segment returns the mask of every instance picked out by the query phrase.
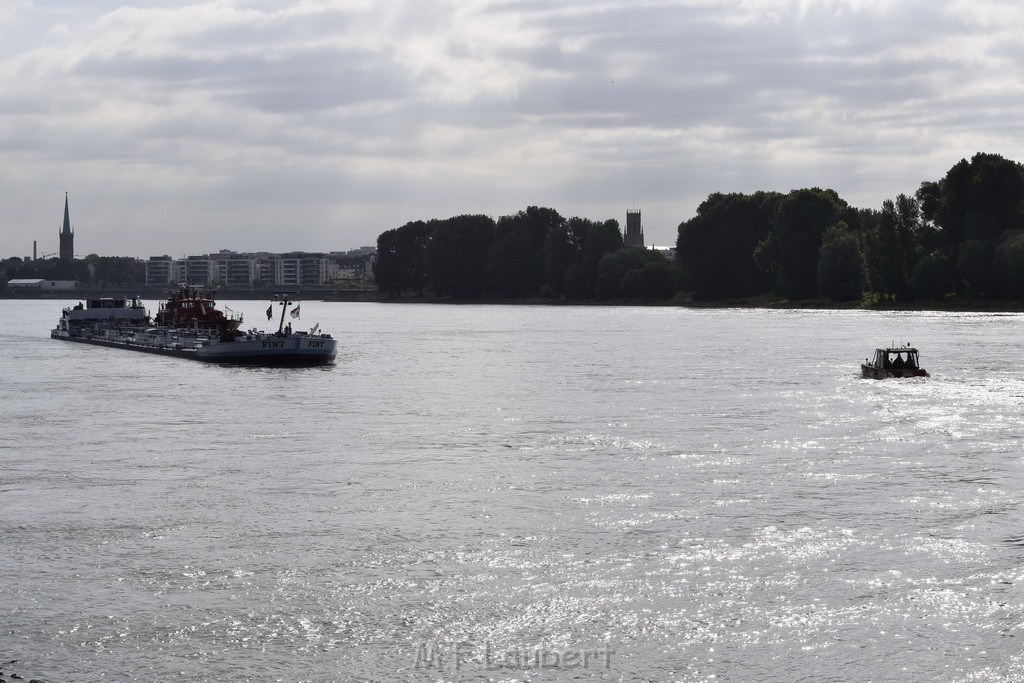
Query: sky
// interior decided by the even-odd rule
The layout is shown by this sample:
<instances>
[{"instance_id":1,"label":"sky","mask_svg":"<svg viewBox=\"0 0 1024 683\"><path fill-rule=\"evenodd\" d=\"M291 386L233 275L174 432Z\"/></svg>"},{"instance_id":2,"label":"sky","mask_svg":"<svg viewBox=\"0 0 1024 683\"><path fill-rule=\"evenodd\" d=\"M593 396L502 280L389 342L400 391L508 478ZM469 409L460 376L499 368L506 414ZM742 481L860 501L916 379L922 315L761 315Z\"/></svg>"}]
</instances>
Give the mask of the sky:
<instances>
[{"instance_id":1,"label":"sky","mask_svg":"<svg viewBox=\"0 0 1024 683\"><path fill-rule=\"evenodd\" d=\"M0 12L0 257L56 253L67 193L77 255L139 256L200 254L220 251L342 251L374 243L381 232L412 221L466 214L509 215L533 205L554 208L563 215L624 222L626 210L641 210L647 244L674 244L678 228L710 193L829 187L854 206L867 209L940 178L959 160L985 151L1024 161L1024 5L1016 0L203 0L172 2L159 0L2 0Z\"/></svg>"}]
</instances>

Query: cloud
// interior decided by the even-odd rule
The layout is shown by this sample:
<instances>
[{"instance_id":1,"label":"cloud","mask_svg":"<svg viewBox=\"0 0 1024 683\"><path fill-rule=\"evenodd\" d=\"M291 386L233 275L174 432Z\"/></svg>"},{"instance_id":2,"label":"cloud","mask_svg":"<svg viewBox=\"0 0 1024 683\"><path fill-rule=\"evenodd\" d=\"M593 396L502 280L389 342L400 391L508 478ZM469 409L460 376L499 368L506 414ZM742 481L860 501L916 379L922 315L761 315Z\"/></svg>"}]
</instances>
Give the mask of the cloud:
<instances>
[{"instance_id":1,"label":"cloud","mask_svg":"<svg viewBox=\"0 0 1024 683\"><path fill-rule=\"evenodd\" d=\"M533 2L380 0L375 2L203 0L128 4L105 0L91 3L17 1L1 11L0 78L0 148L7 162L0 178L0 201L12 208L0 222L0 255L23 253L31 239L48 239L65 189L74 197L81 236L103 253L139 254L282 248L333 249L373 242L379 232L411 220L476 211L500 216L537 203L596 219L617 218L635 205L644 211L646 233L664 244L709 192L830 186L854 204L868 207L939 177L960 158L984 150L1022 159L1019 130L1022 10L1008 2L824 0L556 1Z\"/></svg>"}]
</instances>

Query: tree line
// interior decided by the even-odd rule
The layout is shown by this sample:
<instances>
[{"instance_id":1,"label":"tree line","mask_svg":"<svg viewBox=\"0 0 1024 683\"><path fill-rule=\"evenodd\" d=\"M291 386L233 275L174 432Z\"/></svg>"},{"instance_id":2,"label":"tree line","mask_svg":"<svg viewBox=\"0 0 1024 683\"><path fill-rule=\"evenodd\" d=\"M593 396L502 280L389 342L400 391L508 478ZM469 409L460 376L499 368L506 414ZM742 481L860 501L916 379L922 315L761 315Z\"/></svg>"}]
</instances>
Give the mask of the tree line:
<instances>
[{"instance_id":1,"label":"tree line","mask_svg":"<svg viewBox=\"0 0 1024 683\"><path fill-rule=\"evenodd\" d=\"M924 182L913 196L903 194L884 202L880 210L853 208L832 190L815 188L795 190L789 193L711 194L699 207L695 216L679 225L677 251L683 286L697 300L715 301L753 296L773 292L794 300L823 296L835 301L861 300L866 294L875 299L902 301L941 300L950 293L989 298L1024 298L1024 166L999 155L980 153L953 166L941 180Z\"/></svg>"},{"instance_id":2,"label":"tree line","mask_svg":"<svg viewBox=\"0 0 1024 683\"><path fill-rule=\"evenodd\" d=\"M450 218L411 222L378 236L375 278L380 291L393 298L406 292L464 299L564 298L574 300L630 298L656 299L669 297L677 288L675 267L659 253L639 247L625 248L617 220L595 221L579 217L563 218L555 209L532 206L518 213L494 219L483 215L461 215Z\"/></svg>"},{"instance_id":3,"label":"tree line","mask_svg":"<svg viewBox=\"0 0 1024 683\"><path fill-rule=\"evenodd\" d=\"M577 217L565 219L555 209L531 207L510 216L462 215L443 220L415 221L380 234L375 272L378 289L394 298L408 292L463 299L560 298L571 300L666 299L681 291L698 301L724 301L773 294L797 301L822 297L835 301L930 301L956 294L987 298L1024 298L1024 166L995 154L979 153L954 165L941 180L923 182L914 195L901 194L876 209L853 208L832 189L804 188L788 192L712 193L698 208L695 216L678 225L677 260L673 263L642 247L625 247L617 220L594 221Z\"/></svg>"},{"instance_id":4,"label":"tree line","mask_svg":"<svg viewBox=\"0 0 1024 683\"><path fill-rule=\"evenodd\" d=\"M133 286L145 284L145 265L137 259L130 257L113 257L90 254L84 258L68 261L57 258L37 259L23 259L19 257L12 257L0 260L0 285L5 286L8 280L21 279L68 280L102 287L119 286Z\"/></svg>"},{"instance_id":5,"label":"tree line","mask_svg":"<svg viewBox=\"0 0 1024 683\"><path fill-rule=\"evenodd\" d=\"M995 154L978 153L953 165L941 180L923 182L915 193L884 201L880 210L853 208L832 189L806 188L789 192L713 193L698 207L696 215L678 226L676 263L642 247L625 247L618 221L563 217L554 209L533 206L497 220L478 214L412 222L379 235L375 280L380 291L395 298L409 292L461 299L563 298L568 300L667 299L681 290L699 301L724 301L772 293L794 300L825 297L834 301L858 301L865 297L899 301L940 300L951 293L986 298L1024 299L1024 165ZM0 262L3 281L20 278L71 280L103 286L121 286L144 283L144 265L132 258L91 255L74 261L5 259Z\"/></svg>"}]
</instances>

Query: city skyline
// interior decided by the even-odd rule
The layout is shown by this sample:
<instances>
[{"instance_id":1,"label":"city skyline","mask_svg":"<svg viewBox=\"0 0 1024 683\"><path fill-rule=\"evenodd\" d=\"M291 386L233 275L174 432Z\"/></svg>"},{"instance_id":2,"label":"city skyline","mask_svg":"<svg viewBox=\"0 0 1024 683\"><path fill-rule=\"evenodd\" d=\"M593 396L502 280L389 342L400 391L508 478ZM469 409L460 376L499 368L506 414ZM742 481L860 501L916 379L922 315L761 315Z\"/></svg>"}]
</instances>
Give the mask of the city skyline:
<instances>
[{"instance_id":1,"label":"city skyline","mask_svg":"<svg viewBox=\"0 0 1024 683\"><path fill-rule=\"evenodd\" d=\"M647 244L673 244L677 228L710 193L830 187L855 206L869 208L942 176L957 161L983 151L1024 159L1016 118L1022 94L1018 78L1024 59L1017 45L1024 9L998 1L768 0L719 1L506 3L477 0L423 4L399 0L370 3L333 1L197 0L187 5L156 0L135 8L117 0L88 3L18 0L0 9L1 146L6 161L0 175L0 256L58 252L64 193L69 193L76 252L136 256L239 250L285 252L374 244L378 234L411 221L478 213L498 217L535 205L596 220L617 219L624 227L626 210L642 209Z\"/></svg>"},{"instance_id":2,"label":"city skyline","mask_svg":"<svg viewBox=\"0 0 1024 683\"><path fill-rule=\"evenodd\" d=\"M368 249L376 250L375 243L342 249L319 249L278 251L223 248L198 252L183 251L180 255L173 255L166 252L150 254L146 256L89 252L98 256L109 256L133 258L143 261L155 258L166 257L180 260L199 256L220 257L227 255L277 255L289 253L316 253L334 256L351 256L358 252L364 252ZM50 246L46 241L41 245L34 239L30 253L0 255L0 258L20 257L31 260L57 258L66 260L86 258L89 254L79 254L74 248L73 222L70 218L69 200L65 194L64 215L62 226L58 234L59 249L53 252L45 251Z\"/></svg>"}]
</instances>

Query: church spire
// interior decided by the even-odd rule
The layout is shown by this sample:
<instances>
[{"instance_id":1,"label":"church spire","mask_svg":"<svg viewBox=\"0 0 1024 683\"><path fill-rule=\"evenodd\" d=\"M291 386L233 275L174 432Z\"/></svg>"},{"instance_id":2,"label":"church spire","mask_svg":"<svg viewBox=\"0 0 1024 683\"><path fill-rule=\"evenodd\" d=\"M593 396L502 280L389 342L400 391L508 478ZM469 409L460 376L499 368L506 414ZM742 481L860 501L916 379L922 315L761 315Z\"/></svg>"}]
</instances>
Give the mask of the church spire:
<instances>
[{"instance_id":1,"label":"church spire","mask_svg":"<svg viewBox=\"0 0 1024 683\"><path fill-rule=\"evenodd\" d=\"M71 234L71 226L70 222L69 213L68 196L66 191L64 214L63 226L61 232L62 235L66 235Z\"/></svg>"},{"instance_id":2,"label":"church spire","mask_svg":"<svg viewBox=\"0 0 1024 683\"><path fill-rule=\"evenodd\" d=\"M64 219L62 228L59 234L59 253L60 259L67 261L74 261L73 233L71 227L69 212L68 197L66 192L65 200Z\"/></svg>"}]
</instances>

